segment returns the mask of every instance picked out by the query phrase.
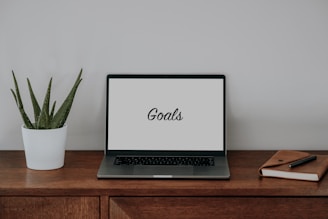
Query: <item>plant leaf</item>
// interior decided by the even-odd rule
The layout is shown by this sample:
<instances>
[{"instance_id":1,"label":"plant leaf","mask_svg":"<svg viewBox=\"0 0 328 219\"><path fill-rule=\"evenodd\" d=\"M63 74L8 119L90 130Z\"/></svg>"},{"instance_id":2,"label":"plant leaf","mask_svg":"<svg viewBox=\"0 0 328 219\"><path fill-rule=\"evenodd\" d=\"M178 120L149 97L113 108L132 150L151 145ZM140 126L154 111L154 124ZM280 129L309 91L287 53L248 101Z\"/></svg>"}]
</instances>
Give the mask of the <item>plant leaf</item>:
<instances>
[{"instance_id":1,"label":"plant leaf","mask_svg":"<svg viewBox=\"0 0 328 219\"><path fill-rule=\"evenodd\" d=\"M62 127L65 123L69 114L77 89L79 85L82 80L81 77L83 69L81 69L79 74L71 90L59 109L55 115L51 123L51 128L58 128Z\"/></svg>"},{"instance_id":2,"label":"plant leaf","mask_svg":"<svg viewBox=\"0 0 328 219\"><path fill-rule=\"evenodd\" d=\"M50 127L50 119L49 110L50 96L51 92L52 78L51 78L49 82L47 91L44 99L43 104L40 115L39 119L37 123L37 129L49 129Z\"/></svg>"},{"instance_id":3,"label":"plant leaf","mask_svg":"<svg viewBox=\"0 0 328 219\"><path fill-rule=\"evenodd\" d=\"M54 101L51 111L50 116L50 121L54 120L53 119L55 109L56 103L56 101Z\"/></svg>"},{"instance_id":4,"label":"plant leaf","mask_svg":"<svg viewBox=\"0 0 328 219\"><path fill-rule=\"evenodd\" d=\"M10 89L13 96L15 100L17 106L18 106L18 102L16 94L13 89Z\"/></svg>"},{"instance_id":5,"label":"plant leaf","mask_svg":"<svg viewBox=\"0 0 328 219\"><path fill-rule=\"evenodd\" d=\"M15 92L12 88L11 91L12 93L16 102L17 106L19 110L25 126L26 128L33 129L35 128L31 122L29 118L24 109L23 103L22 102L20 93L17 81L13 70L12 72L15 88Z\"/></svg>"},{"instance_id":6,"label":"plant leaf","mask_svg":"<svg viewBox=\"0 0 328 219\"><path fill-rule=\"evenodd\" d=\"M36 124L39 119L40 113L41 110L37 100L35 96L29 79L27 77L28 86L30 95L33 108L34 112L34 113L35 122Z\"/></svg>"}]
</instances>

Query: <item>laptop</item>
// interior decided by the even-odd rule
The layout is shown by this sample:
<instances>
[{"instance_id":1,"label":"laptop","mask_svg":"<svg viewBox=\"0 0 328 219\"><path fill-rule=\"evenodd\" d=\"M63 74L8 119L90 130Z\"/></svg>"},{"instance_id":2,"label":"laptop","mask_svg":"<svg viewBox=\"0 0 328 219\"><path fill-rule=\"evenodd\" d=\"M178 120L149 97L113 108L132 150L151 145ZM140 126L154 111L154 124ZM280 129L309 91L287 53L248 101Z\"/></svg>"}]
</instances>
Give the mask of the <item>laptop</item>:
<instances>
[{"instance_id":1,"label":"laptop","mask_svg":"<svg viewBox=\"0 0 328 219\"><path fill-rule=\"evenodd\" d=\"M98 179L115 178L126 178L199 179L230 179L230 174L227 156L226 138L225 81L225 76L216 74L209 75L199 74L186 75L142 74L108 74L107 79L106 141L105 154L97 174Z\"/></svg>"}]
</instances>

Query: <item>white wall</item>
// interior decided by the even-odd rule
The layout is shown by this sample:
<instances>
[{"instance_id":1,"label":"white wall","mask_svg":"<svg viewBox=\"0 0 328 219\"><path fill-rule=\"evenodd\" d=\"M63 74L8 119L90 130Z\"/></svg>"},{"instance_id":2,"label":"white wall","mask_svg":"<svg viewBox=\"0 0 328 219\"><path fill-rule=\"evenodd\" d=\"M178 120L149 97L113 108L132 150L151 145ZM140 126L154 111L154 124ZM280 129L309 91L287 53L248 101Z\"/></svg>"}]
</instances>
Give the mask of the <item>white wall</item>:
<instances>
[{"instance_id":1,"label":"white wall","mask_svg":"<svg viewBox=\"0 0 328 219\"><path fill-rule=\"evenodd\" d=\"M12 86L11 69L15 71L22 89L27 92L25 77L30 78L42 100L49 77L54 76L53 91L53 98L61 102L73 83L81 67L84 69L83 81L78 91L69 119L68 149L103 149L105 134L105 75L110 72L117 73L221 73L227 74L228 124L229 149L328 149L328 1L324 0L194 0L70 0L29 0L0 0L0 149L22 149L20 126L22 122L9 90Z\"/></svg>"}]
</instances>

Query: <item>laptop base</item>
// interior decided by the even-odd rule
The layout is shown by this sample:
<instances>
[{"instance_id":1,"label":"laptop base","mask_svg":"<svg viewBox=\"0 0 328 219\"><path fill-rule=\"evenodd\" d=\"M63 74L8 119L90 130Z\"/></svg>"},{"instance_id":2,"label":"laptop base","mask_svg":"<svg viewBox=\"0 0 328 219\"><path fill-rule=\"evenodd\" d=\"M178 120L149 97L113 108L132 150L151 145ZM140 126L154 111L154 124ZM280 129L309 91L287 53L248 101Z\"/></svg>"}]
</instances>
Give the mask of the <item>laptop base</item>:
<instances>
[{"instance_id":1,"label":"laptop base","mask_svg":"<svg viewBox=\"0 0 328 219\"><path fill-rule=\"evenodd\" d=\"M115 156L105 156L101 163L97 176L100 179L116 178L139 179L145 178L152 179L150 178L165 179L229 179L230 177L229 165L228 164L227 157L215 157L215 166L176 166L154 165L114 165Z\"/></svg>"}]
</instances>

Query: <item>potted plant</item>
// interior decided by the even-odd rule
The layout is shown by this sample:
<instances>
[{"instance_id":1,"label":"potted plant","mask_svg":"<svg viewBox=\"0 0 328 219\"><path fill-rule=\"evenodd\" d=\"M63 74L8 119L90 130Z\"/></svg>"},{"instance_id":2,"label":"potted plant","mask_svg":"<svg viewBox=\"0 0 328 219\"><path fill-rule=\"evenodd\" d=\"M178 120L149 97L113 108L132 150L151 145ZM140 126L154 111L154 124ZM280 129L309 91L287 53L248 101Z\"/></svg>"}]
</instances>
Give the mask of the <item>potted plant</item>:
<instances>
[{"instance_id":1,"label":"potted plant","mask_svg":"<svg viewBox=\"0 0 328 219\"><path fill-rule=\"evenodd\" d=\"M61 168L64 164L67 130L66 120L68 116L78 87L81 81L82 68L75 82L69 93L57 111L56 110L56 101L53 102L50 109L50 99L52 82L52 78L50 79L44 100L42 106L39 105L34 93L29 79L27 77L27 82L34 113L34 123L29 117L25 111L16 77L14 71L12 71L13 80L14 80L15 89L11 89L14 98L24 123L21 128L27 167L31 169L40 170L48 170Z\"/></svg>"}]
</instances>

